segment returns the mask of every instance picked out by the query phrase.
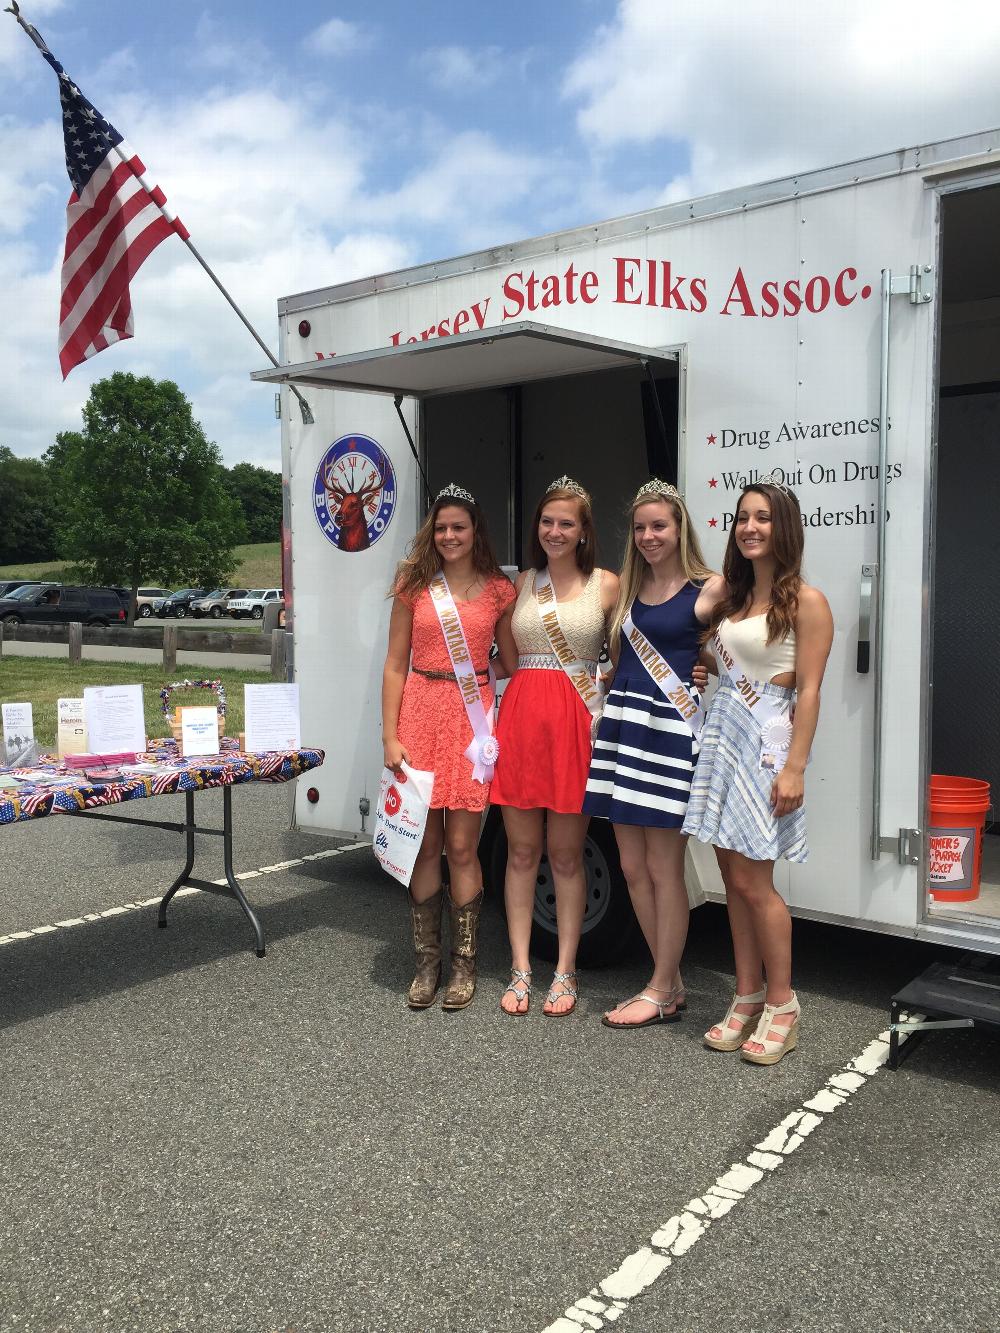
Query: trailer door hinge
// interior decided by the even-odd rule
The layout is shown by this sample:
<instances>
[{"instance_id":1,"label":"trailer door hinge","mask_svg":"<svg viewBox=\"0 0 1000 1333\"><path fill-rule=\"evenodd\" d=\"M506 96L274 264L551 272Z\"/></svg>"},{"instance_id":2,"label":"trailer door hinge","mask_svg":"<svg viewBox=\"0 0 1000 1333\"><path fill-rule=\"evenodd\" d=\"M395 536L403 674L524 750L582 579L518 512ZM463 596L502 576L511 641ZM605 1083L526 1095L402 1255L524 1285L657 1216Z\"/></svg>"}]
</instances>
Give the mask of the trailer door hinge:
<instances>
[{"instance_id":1,"label":"trailer door hinge","mask_svg":"<svg viewBox=\"0 0 1000 1333\"><path fill-rule=\"evenodd\" d=\"M920 829L906 828L900 828L898 838L882 837L879 844L881 852L897 852L899 865L920 865L922 850L922 835Z\"/></svg>"},{"instance_id":2,"label":"trailer door hinge","mask_svg":"<svg viewBox=\"0 0 1000 1333\"><path fill-rule=\"evenodd\" d=\"M280 392L276 392L274 396L274 414L276 419L281 419L281 399Z\"/></svg>"},{"instance_id":3,"label":"trailer door hinge","mask_svg":"<svg viewBox=\"0 0 1000 1333\"><path fill-rule=\"evenodd\" d=\"M891 281L891 295L907 294L911 304L923 304L931 301L933 294L933 267L929 265L911 264L907 274L893 274Z\"/></svg>"}]
</instances>

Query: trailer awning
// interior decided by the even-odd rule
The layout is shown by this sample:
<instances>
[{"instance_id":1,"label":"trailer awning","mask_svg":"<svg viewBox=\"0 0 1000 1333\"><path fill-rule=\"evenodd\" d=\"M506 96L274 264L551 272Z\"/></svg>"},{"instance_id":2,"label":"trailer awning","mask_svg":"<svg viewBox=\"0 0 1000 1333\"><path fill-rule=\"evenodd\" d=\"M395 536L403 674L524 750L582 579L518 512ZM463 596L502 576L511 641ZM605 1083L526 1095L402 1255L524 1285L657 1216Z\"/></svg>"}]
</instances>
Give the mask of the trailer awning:
<instances>
[{"instance_id":1,"label":"trailer awning","mask_svg":"<svg viewBox=\"0 0 1000 1333\"><path fill-rule=\"evenodd\" d=\"M668 349L653 349L532 322L520 322L472 332L252 372L251 379L260 382L371 392L422 398L440 394L493 387L647 364L655 371L657 363L675 362L678 354Z\"/></svg>"}]
</instances>

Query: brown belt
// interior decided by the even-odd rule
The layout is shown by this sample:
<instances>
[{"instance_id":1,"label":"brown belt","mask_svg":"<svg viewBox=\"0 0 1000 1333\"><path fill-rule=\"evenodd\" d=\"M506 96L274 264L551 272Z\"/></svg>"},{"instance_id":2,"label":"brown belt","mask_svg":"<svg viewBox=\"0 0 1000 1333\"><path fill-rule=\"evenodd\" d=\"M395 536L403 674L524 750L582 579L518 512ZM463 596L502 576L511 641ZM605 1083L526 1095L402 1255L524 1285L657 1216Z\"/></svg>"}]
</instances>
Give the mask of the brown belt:
<instances>
[{"instance_id":1,"label":"brown belt","mask_svg":"<svg viewBox=\"0 0 1000 1333\"><path fill-rule=\"evenodd\" d=\"M411 666L411 672L430 680L451 681L457 684L457 679L453 671L444 671L426 670ZM488 680L489 673L488 669L475 672L477 679Z\"/></svg>"}]
</instances>

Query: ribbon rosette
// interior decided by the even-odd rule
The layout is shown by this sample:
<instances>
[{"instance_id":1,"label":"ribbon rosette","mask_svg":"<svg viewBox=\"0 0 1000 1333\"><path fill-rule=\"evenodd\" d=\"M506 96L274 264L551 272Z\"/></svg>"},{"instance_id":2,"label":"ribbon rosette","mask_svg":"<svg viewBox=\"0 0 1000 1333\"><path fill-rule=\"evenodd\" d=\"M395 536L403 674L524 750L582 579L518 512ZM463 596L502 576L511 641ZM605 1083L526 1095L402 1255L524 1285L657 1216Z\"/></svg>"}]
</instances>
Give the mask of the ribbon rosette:
<instances>
[{"instance_id":1,"label":"ribbon rosette","mask_svg":"<svg viewBox=\"0 0 1000 1333\"><path fill-rule=\"evenodd\" d=\"M473 780L482 783L492 781L494 773L494 767L499 755L499 745L495 736L491 734L480 739L474 737L464 753L473 765Z\"/></svg>"},{"instance_id":2,"label":"ribbon rosette","mask_svg":"<svg viewBox=\"0 0 1000 1333\"><path fill-rule=\"evenodd\" d=\"M792 736L792 724L787 716L775 716L768 719L761 728L763 750L770 753L786 751L789 747Z\"/></svg>"}]
</instances>

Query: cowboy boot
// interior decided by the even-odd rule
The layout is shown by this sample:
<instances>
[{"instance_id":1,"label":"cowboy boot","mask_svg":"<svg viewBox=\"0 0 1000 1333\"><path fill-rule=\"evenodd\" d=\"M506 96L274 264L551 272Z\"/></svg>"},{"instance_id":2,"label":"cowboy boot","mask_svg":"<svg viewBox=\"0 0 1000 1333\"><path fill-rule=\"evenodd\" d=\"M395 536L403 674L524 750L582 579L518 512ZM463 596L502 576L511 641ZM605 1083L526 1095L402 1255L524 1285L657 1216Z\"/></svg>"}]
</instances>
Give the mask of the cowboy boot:
<instances>
[{"instance_id":1,"label":"cowboy boot","mask_svg":"<svg viewBox=\"0 0 1000 1333\"><path fill-rule=\"evenodd\" d=\"M418 903L409 894L414 944L417 962L417 970L409 989L407 1003L411 1008L420 1009L428 1007L433 1004L441 979L441 925L443 898L443 890L439 889L429 900Z\"/></svg>"},{"instance_id":2,"label":"cowboy boot","mask_svg":"<svg viewBox=\"0 0 1000 1333\"><path fill-rule=\"evenodd\" d=\"M452 969L448 985L442 1000L442 1010L456 1010L466 1007L472 1000L476 985L476 961L478 922L484 895L482 888L475 898L467 904L458 905L449 897Z\"/></svg>"}]
</instances>

